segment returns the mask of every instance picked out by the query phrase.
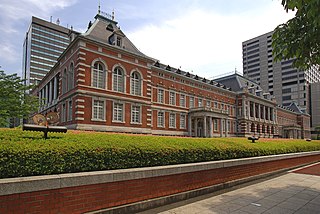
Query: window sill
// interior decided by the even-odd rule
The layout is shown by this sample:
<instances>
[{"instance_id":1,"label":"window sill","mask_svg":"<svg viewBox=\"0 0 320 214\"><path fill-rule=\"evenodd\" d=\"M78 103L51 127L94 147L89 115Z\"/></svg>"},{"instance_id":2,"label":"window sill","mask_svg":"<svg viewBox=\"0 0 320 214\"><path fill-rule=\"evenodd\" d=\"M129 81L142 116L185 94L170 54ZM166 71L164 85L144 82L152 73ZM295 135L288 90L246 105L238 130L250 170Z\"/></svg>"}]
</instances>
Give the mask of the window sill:
<instances>
[{"instance_id":1,"label":"window sill","mask_svg":"<svg viewBox=\"0 0 320 214\"><path fill-rule=\"evenodd\" d=\"M91 119L91 121L98 122L106 122L106 120L96 119Z\"/></svg>"},{"instance_id":2,"label":"window sill","mask_svg":"<svg viewBox=\"0 0 320 214\"><path fill-rule=\"evenodd\" d=\"M141 121L140 123L134 122L130 122L130 124L135 125L142 125Z\"/></svg>"},{"instance_id":3,"label":"window sill","mask_svg":"<svg viewBox=\"0 0 320 214\"><path fill-rule=\"evenodd\" d=\"M112 120L112 123L120 123L125 124L125 122L123 121L118 121Z\"/></svg>"}]
</instances>

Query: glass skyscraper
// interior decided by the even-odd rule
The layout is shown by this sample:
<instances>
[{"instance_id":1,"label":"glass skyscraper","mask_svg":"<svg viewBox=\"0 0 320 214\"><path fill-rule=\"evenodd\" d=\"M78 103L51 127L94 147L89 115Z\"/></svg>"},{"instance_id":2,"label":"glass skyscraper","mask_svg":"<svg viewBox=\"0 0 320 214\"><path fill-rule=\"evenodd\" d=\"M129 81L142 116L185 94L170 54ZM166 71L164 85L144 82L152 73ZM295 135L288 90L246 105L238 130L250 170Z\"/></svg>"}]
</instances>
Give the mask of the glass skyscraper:
<instances>
[{"instance_id":1,"label":"glass skyscraper","mask_svg":"<svg viewBox=\"0 0 320 214\"><path fill-rule=\"evenodd\" d=\"M55 23L50 22L40 19L36 17L32 17L32 20L29 28L26 34L23 46L22 78L26 80L25 85L33 85L38 83L50 70L55 64L58 58L68 45L69 43L69 29L59 25L59 20Z\"/></svg>"}]
</instances>

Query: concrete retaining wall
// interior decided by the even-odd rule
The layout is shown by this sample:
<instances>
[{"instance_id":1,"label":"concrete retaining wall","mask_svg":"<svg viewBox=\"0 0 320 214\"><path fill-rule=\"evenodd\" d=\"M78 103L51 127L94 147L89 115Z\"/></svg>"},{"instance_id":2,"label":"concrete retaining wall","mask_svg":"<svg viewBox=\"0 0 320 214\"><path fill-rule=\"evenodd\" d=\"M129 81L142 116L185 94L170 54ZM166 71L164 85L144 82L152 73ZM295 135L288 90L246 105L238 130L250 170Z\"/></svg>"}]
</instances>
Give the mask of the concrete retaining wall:
<instances>
[{"instance_id":1,"label":"concrete retaining wall","mask_svg":"<svg viewBox=\"0 0 320 214\"><path fill-rule=\"evenodd\" d=\"M176 200L183 199L188 195L195 196L189 191L197 191L201 194L198 190L245 179L254 176L260 176L277 171L294 167L314 162L320 161L320 151L318 152L310 152L280 155L240 159L208 162L143 168L104 171L28 177L4 179L0 179L0 213L81 213L104 209L105 213L109 212L114 213L126 210L125 212L134 211L143 208L147 208ZM141 205L132 206L132 210L124 209L108 209L114 207L137 203ZM186 194L182 197L176 197L171 200L156 200L162 197L169 197L176 194ZM154 202L144 206L140 201L144 201L152 199Z\"/></svg>"}]
</instances>

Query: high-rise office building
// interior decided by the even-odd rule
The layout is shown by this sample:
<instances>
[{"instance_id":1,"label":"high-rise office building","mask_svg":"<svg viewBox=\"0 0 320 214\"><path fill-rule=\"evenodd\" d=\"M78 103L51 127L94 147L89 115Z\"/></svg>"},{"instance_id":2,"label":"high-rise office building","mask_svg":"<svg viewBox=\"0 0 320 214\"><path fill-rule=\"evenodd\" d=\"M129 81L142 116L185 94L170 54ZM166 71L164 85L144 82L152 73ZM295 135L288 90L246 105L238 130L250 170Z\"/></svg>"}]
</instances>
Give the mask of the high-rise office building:
<instances>
[{"instance_id":1,"label":"high-rise office building","mask_svg":"<svg viewBox=\"0 0 320 214\"><path fill-rule=\"evenodd\" d=\"M69 29L59 25L59 19L54 23L43 20L36 17L32 17L32 20L29 28L26 34L23 46L22 78L26 80L27 85L33 84L37 84L50 70L56 63L58 58L68 45L69 43Z\"/></svg>"},{"instance_id":2,"label":"high-rise office building","mask_svg":"<svg viewBox=\"0 0 320 214\"><path fill-rule=\"evenodd\" d=\"M316 82L318 83L312 83L310 86L310 90L311 110L311 114L312 116L311 121L312 131L313 131L315 135L316 133L314 132L316 127L320 126L320 98L319 94L320 90L320 82Z\"/></svg>"},{"instance_id":3,"label":"high-rise office building","mask_svg":"<svg viewBox=\"0 0 320 214\"><path fill-rule=\"evenodd\" d=\"M263 89L268 91L275 96L277 103L287 106L294 102L300 106L302 110L310 114L310 104L309 87L310 83L316 82L320 82L320 75L319 68L315 67L307 71L297 69L293 65L293 59L278 61L277 62L273 60L272 51L272 32L267 33L243 42L242 46L243 52L243 72L244 76L258 83Z\"/></svg>"}]
</instances>

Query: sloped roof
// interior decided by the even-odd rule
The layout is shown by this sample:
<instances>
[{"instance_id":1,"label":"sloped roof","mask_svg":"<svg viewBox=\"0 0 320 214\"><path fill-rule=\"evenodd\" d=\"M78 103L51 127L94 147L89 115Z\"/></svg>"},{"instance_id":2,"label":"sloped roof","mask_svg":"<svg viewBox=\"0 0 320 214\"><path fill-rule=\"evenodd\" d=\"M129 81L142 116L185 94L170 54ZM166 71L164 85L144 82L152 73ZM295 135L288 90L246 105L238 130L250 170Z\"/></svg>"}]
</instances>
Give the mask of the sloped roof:
<instances>
[{"instance_id":1,"label":"sloped roof","mask_svg":"<svg viewBox=\"0 0 320 214\"><path fill-rule=\"evenodd\" d=\"M123 49L142 56L146 57L148 57L144 54L137 48L135 46L126 36L117 24L117 22L106 17L102 15L99 14L95 16L95 21L91 24L89 28L82 36L94 40ZM116 46L115 43L111 42L109 38L114 38L114 35L118 35L121 36L122 42L121 47Z\"/></svg>"},{"instance_id":2,"label":"sloped roof","mask_svg":"<svg viewBox=\"0 0 320 214\"><path fill-rule=\"evenodd\" d=\"M243 88L248 87L248 88L253 87L258 90L261 90L262 92L262 89L259 84L244 77L236 73L234 74L223 77L215 79L214 80L214 81L227 86L228 87L232 89L232 91L238 92L243 90Z\"/></svg>"},{"instance_id":3,"label":"sloped roof","mask_svg":"<svg viewBox=\"0 0 320 214\"><path fill-rule=\"evenodd\" d=\"M287 107L296 113L300 114L304 114L304 113L300 107L298 106L296 102L293 102L288 106Z\"/></svg>"}]
</instances>

